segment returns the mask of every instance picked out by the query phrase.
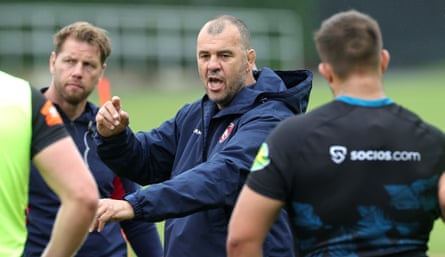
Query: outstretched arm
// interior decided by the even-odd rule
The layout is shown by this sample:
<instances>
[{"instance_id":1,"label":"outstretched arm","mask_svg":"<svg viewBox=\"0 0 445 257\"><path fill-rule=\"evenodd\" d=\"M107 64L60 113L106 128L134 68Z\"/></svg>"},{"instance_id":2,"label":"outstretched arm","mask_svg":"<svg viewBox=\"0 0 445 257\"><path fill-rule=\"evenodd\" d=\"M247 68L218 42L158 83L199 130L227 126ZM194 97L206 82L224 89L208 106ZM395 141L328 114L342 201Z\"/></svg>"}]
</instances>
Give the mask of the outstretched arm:
<instances>
[{"instance_id":1,"label":"outstretched arm","mask_svg":"<svg viewBox=\"0 0 445 257\"><path fill-rule=\"evenodd\" d=\"M233 206L254 158L261 144L269 133L281 119L272 115L250 116L235 122L234 133L223 143L214 147L222 148L208 155L206 162L199 162L194 166L188 165L190 157L188 153L181 150L176 151L178 143L176 139L178 134L189 134L193 133L189 126L179 125L184 123L183 119L188 119L194 116L184 111L173 121L166 122L159 128L146 133L133 134L128 131L109 139L98 138L98 152L104 162L118 174L134 180L141 184L152 183L157 180L162 181L163 175L171 172L173 160L180 166L184 166L187 170L174 169L175 175L161 183L157 183L131 194L126 198L133 207L136 218L148 221L156 221L175 217L182 217L200 211L208 209ZM215 141L226 129L222 127L220 133L215 133Z\"/></svg>"},{"instance_id":2,"label":"outstretched arm","mask_svg":"<svg viewBox=\"0 0 445 257\"><path fill-rule=\"evenodd\" d=\"M227 243L227 249L228 257L258 257L262 256L262 246L266 236L284 203L281 201L266 197L255 192L247 186L244 186L238 199L233 212L229 223Z\"/></svg>"}]
</instances>

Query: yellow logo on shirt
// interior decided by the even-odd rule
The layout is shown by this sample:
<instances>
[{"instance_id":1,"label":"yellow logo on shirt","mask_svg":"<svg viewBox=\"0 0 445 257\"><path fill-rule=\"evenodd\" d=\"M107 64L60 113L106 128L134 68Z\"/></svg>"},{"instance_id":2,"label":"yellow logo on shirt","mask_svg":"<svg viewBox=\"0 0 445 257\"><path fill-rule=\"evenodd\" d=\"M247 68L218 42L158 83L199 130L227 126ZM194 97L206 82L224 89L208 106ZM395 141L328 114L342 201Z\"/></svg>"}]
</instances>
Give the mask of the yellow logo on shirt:
<instances>
[{"instance_id":1,"label":"yellow logo on shirt","mask_svg":"<svg viewBox=\"0 0 445 257\"><path fill-rule=\"evenodd\" d=\"M266 143L262 143L261 147L260 148L252 165L251 170L252 172L260 170L267 166L270 162L268 145Z\"/></svg>"}]
</instances>

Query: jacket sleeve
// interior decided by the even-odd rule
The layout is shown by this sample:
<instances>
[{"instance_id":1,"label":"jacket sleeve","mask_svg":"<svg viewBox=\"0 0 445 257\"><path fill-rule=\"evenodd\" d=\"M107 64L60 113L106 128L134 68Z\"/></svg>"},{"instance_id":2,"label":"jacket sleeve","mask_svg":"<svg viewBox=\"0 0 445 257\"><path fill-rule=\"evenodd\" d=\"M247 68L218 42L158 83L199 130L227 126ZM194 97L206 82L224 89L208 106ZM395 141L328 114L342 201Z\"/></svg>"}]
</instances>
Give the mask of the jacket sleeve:
<instances>
[{"instance_id":1,"label":"jacket sleeve","mask_svg":"<svg viewBox=\"0 0 445 257\"><path fill-rule=\"evenodd\" d=\"M128 126L125 131L118 135L108 138L104 138L96 133L95 140L98 153L103 162L107 164L115 173L122 177L125 177L142 185L146 185L163 181L170 178L176 147L176 141L174 123L174 119L162 123L160 127L149 132L139 132L135 135Z\"/></svg>"},{"instance_id":2,"label":"jacket sleeve","mask_svg":"<svg viewBox=\"0 0 445 257\"><path fill-rule=\"evenodd\" d=\"M205 162L199 164L193 168L161 183L155 184L124 197L133 206L135 213L135 218L150 221L157 221L169 218L182 217L200 211L219 207L227 208L230 214L242 186L249 172L251 164L260 145L265 139L268 134L282 118L270 115L265 115L245 120L240 122L232 136L223 148L212 156Z\"/></svg>"},{"instance_id":3,"label":"jacket sleeve","mask_svg":"<svg viewBox=\"0 0 445 257\"><path fill-rule=\"evenodd\" d=\"M142 221L133 220L129 220L120 222L122 228L127 240L130 244L135 253L140 257L159 257L163 256L163 249L162 245L156 225L154 223ZM127 179L119 177L116 177L114 184L116 189L121 192L125 194L134 192L141 187L137 184ZM122 197L119 197L117 193L116 196L122 199Z\"/></svg>"}]
</instances>

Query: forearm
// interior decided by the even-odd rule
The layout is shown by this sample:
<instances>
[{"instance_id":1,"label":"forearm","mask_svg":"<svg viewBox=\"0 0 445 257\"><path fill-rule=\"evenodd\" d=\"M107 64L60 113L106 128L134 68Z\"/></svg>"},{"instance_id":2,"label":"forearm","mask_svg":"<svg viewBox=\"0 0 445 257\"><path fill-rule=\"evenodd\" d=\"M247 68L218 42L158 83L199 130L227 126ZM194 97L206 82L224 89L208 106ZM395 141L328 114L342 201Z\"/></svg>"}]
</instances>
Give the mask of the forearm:
<instances>
[{"instance_id":1,"label":"forearm","mask_svg":"<svg viewBox=\"0 0 445 257\"><path fill-rule=\"evenodd\" d=\"M227 256L230 257L262 257L263 255L262 250L262 246L261 242L255 242L251 241L251 242L242 241L236 242L238 241L230 241L230 239L227 243Z\"/></svg>"},{"instance_id":2,"label":"forearm","mask_svg":"<svg viewBox=\"0 0 445 257\"><path fill-rule=\"evenodd\" d=\"M95 214L95 206L86 206L83 204L76 204L76 202L68 202L61 205L55 221L54 228L52 232L52 236L42 256L73 256L85 239L88 233L88 229Z\"/></svg>"},{"instance_id":3,"label":"forearm","mask_svg":"<svg viewBox=\"0 0 445 257\"><path fill-rule=\"evenodd\" d=\"M133 155L132 144L130 143L133 137L129 131L129 128L123 132L119 134L109 138L100 136L98 133L94 139L97 146L97 150L98 154L103 162L110 166L116 174L121 175L120 173L124 173L121 170L128 165L128 159L132 158Z\"/></svg>"},{"instance_id":4,"label":"forearm","mask_svg":"<svg viewBox=\"0 0 445 257\"><path fill-rule=\"evenodd\" d=\"M439 179L438 186L438 196L441 212L442 221L444 221L445 223L445 172L444 172Z\"/></svg>"},{"instance_id":5,"label":"forearm","mask_svg":"<svg viewBox=\"0 0 445 257\"><path fill-rule=\"evenodd\" d=\"M172 154L166 155L155 155L163 149L159 144L151 144L148 133L142 133L138 139L128 127L124 132L111 138L105 138L98 136L94 138L97 145L97 150L101 160L105 163L118 175L129 179L142 185L146 185L159 182L170 177Z\"/></svg>"}]
</instances>

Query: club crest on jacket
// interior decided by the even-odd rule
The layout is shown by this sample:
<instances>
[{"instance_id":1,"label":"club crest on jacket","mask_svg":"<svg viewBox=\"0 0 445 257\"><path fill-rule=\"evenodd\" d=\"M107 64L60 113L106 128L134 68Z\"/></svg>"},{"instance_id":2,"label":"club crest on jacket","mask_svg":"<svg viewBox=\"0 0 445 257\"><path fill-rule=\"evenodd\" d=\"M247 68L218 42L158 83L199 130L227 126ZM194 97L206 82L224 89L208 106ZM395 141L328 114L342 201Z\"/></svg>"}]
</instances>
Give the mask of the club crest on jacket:
<instances>
[{"instance_id":1,"label":"club crest on jacket","mask_svg":"<svg viewBox=\"0 0 445 257\"><path fill-rule=\"evenodd\" d=\"M219 143L222 143L223 142L228 138L232 131L234 126L233 122L231 122L227 127L224 132L221 136L219 140Z\"/></svg>"}]
</instances>

